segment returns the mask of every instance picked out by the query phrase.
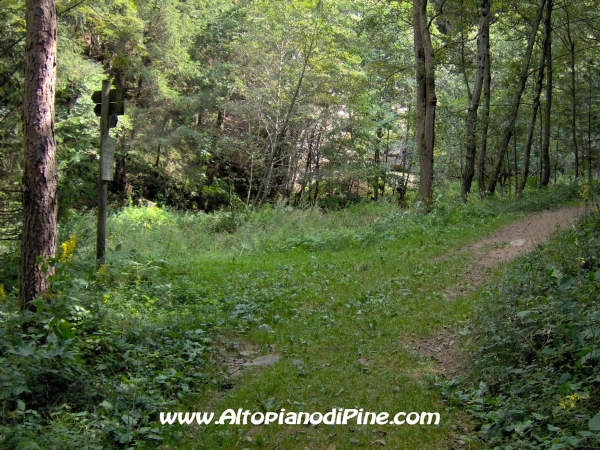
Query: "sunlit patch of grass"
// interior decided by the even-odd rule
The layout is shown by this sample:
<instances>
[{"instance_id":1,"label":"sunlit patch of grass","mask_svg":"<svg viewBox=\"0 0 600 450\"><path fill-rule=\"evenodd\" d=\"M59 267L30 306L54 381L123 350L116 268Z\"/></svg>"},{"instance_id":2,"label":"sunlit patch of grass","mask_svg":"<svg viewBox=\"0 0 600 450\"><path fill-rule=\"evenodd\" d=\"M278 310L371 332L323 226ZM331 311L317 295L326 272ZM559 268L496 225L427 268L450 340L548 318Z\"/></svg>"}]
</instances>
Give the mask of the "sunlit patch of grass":
<instances>
[{"instance_id":1,"label":"sunlit patch of grass","mask_svg":"<svg viewBox=\"0 0 600 450\"><path fill-rule=\"evenodd\" d=\"M285 448L349 448L355 445L370 445L379 439L392 448L439 448L463 419L458 412L447 413L436 392L428 388L428 377L436 373L434 365L405 348L406 341L431 335L445 326L455 329L472 313L477 291L451 301L441 299L440 290L463 277L462 269L469 259L468 253L438 259L452 249L473 241L506 223L515 217L507 214L469 221L459 224L436 224L399 239L385 240L385 233L375 244L361 249L342 247L337 250L294 249L263 257L243 256L236 260L249 262L250 278L261 277L261 286L303 286L292 296L284 295L263 308L261 318L275 333L266 333L255 327L248 330L246 337L265 353L277 353L283 356L282 361L273 367L248 369L225 396L210 400L210 410L217 412L230 408L260 411L263 404L270 398L275 406L291 411L329 411L333 408L363 408L367 411L438 411L444 418L440 427L350 426L225 426L212 426L192 432L184 429L183 441L172 443L178 448L230 448L254 445ZM189 404L191 410L202 410L207 401L205 397ZM271 320L276 313L278 320Z\"/></svg>"},{"instance_id":2,"label":"sunlit patch of grass","mask_svg":"<svg viewBox=\"0 0 600 450\"><path fill-rule=\"evenodd\" d=\"M433 335L444 327L454 330L472 313L476 292L448 301L443 298L443 290L461 279L470 255L465 252L453 255L452 250L474 241L522 214L516 209L506 214L507 205L500 201L463 203L442 197L428 216L414 206L406 210L387 202L357 204L343 211L296 210L280 205L247 212L223 212L213 215L180 213L160 208L129 208L109 216L106 266L98 273L95 267L94 215L73 213L70 222L61 226L61 242L76 234L77 246L56 287L59 296L94 311L85 320L77 317L76 342L84 356L80 361L95 389L87 409L94 409L106 397L114 408L102 412L115 429L104 432L100 420L88 422L104 442L152 443L143 421L159 429L165 448L314 448L347 448L382 441L390 448L440 448L462 418L459 412L448 413L437 392L429 388L428 376L437 373L435 365L417 354L406 344ZM162 427L156 423L158 409L221 412L229 408L259 411L265 408L326 413L333 408L360 408L373 412L436 411L442 415L441 426L264 426ZM281 359L275 366L243 369L239 378L231 378L226 364L239 347L250 347L259 354L279 354ZM136 386L145 396L121 393L123 378L142 381ZM133 426L122 421L134 408L141 421ZM104 366L102 374L94 372L96 365ZM528 201L527 208L544 204ZM190 357L190 348L202 349Z\"/></svg>"}]
</instances>

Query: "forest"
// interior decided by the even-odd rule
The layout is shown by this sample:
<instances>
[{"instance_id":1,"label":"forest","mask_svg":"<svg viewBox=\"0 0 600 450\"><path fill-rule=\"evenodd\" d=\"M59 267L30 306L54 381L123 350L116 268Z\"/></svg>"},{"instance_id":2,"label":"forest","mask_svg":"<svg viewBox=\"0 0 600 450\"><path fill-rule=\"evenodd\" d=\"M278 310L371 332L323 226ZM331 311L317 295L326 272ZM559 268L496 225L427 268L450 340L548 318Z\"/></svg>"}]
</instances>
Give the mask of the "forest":
<instances>
[{"instance_id":1,"label":"forest","mask_svg":"<svg viewBox=\"0 0 600 450\"><path fill-rule=\"evenodd\" d=\"M258 448L339 449L380 446L415 449L434 448L600 448L600 232L599 221L600 165L600 2L593 0L98 0L2 0L0 16L0 449ZM227 410L331 412L332 408L363 408L367 411L438 411L442 418L441 426L227 426L160 422L161 413L180 411L221 411ZM483 239L525 219L535 223L542 211L578 208L578 221L529 253L499 264L486 263L474 249ZM534 231L497 247L522 245ZM442 347L448 350L449 360L437 360Z\"/></svg>"}]
</instances>

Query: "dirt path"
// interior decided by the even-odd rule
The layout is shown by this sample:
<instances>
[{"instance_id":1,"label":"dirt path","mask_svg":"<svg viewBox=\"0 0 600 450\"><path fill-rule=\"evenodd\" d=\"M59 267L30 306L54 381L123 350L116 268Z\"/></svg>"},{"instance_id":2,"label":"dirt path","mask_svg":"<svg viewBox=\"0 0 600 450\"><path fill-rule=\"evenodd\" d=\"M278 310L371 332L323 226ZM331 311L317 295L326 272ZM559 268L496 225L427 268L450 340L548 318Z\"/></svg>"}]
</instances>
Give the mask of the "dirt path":
<instances>
[{"instance_id":1,"label":"dirt path","mask_svg":"<svg viewBox=\"0 0 600 450\"><path fill-rule=\"evenodd\" d=\"M535 213L514 222L497 231L489 237L459 249L458 252L467 252L472 253L469 264L465 269L464 275L459 283L443 290L443 296L447 301L451 301L465 294L470 290L487 282L492 271L502 265L532 250L535 246L548 240L551 235L558 229L570 226L583 215L584 211L581 207L566 207L560 209ZM454 375L464 363L464 354L454 346L458 338L447 330L443 330L434 336L423 340L415 344L413 348L426 358L431 358L437 362L437 371L450 376Z\"/></svg>"},{"instance_id":2,"label":"dirt path","mask_svg":"<svg viewBox=\"0 0 600 450\"><path fill-rule=\"evenodd\" d=\"M444 298L449 301L463 295L471 289L485 283L493 270L532 250L539 244L548 240L551 234L560 229L571 225L585 212L579 207L566 207L560 209L535 213L530 215L523 219L511 223L484 239L457 250L458 254L468 252L472 255L461 279L456 285L447 287L443 292Z\"/></svg>"},{"instance_id":3,"label":"dirt path","mask_svg":"<svg viewBox=\"0 0 600 450\"><path fill-rule=\"evenodd\" d=\"M537 245L548 240L551 234L559 228L563 228L571 225L584 213L580 207L567 207L556 210L536 213L508 225L491 236L478 242L465 247L460 251L472 251L476 253L473 264L490 268L496 267L532 250Z\"/></svg>"}]
</instances>

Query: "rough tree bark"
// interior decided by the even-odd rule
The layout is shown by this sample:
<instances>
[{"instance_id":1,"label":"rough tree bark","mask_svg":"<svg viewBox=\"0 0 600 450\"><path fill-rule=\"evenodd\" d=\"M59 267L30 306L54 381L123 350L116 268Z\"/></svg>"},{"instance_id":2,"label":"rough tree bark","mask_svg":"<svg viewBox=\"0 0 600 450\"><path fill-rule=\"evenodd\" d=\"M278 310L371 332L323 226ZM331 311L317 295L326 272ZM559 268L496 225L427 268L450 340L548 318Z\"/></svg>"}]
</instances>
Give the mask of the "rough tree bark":
<instances>
[{"instance_id":1,"label":"rough tree bark","mask_svg":"<svg viewBox=\"0 0 600 450\"><path fill-rule=\"evenodd\" d=\"M477 175L478 189L481 197L485 196L485 158L487 151L487 146L489 123L490 104L491 92L491 67L490 50L489 23L485 30L485 38L486 42L484 62L483 107L481 118L480 143L480 148L478 160L478 168Z\"/></svg>"},{"instance_id":2,"label":"rough tree bark","mask_svg":"<svg viewBox=\"0 0 600 450\"><path fill-rule=\"evenodd\" d=\"M489 48L489 30L490 0L481 0L479 26L478 49L478 65L474 88L469 102L467 123L466 140L466 159L462 174L461 193L462 200L466 201L471 188L472 181L474 177L474 171L477 141L476 143L476 134L477 116L486 70L486 52Z\"/></svg>"},{"instance_id":3,"label":"rough tree bark","mask_svg":"<svg viewBox=\"0 0 600 450\"><path fill-rule=\"evenodd\" d=\"M429 31L426 12L427 0L413 0L413 17L414 45L416 64L417 94L416 111L417 120L416 131L416 144L419 154L420 178L419 193L421 202L427 210L431 206L433 193L433 180L435 129L435 117L437 101L435 90L434 67L434 59L433 48Z\"/></svg>"},{"instance_id":4,"label":"rough tree bark","mask_svg":"<svg viewBox=\"0 0 600 450\"><path fill-rule=\"evenodd\" d=\"M546 10L545 25L546 38L547 42L546 47L546 79L545 110L543 128L543 141L541 149L542 167L541 179L540 184L545 187L549 184L551 168L550 163L550 137L551 121L553 77L552 76L552 38L551 19L553 4L553 0L547 0Z\"/></svg>"},{"instance_id":5,"label":"rough tree bark","mask_svg":"<svg viewBox=\"0 0 600 450\"><path fill-rule=\"evenodd\" d=\"M546 0L540 0L534 21L531 29L525 54L523 60L522 69L514 99L511 108L507 127L497 155L497 161L490 178L487 191L493 195L501 170L505 155L513 133L523 92L529 75L529 67L530 63L536 36L543 14Z\"/></svg>"},{"instance_id":6,"label":"rough tree bark","mask_svg":"<svg viewBox=\"0 0 600 450\"><path fill-rule=\"evenodd\" d=\"M23 208L24 213L19 286L20 290L20 309L32 308L29 302L41 296L48 289L48 279L51 269L45 273L37 259L54 257L56 252L57 178L56 155L56 145L54 131L54 106L57 57L57 20L54 0L26 0L26 21L27 27L26 42L24 101L23 106L24 138Z\"/></svg>"}]
</instances>

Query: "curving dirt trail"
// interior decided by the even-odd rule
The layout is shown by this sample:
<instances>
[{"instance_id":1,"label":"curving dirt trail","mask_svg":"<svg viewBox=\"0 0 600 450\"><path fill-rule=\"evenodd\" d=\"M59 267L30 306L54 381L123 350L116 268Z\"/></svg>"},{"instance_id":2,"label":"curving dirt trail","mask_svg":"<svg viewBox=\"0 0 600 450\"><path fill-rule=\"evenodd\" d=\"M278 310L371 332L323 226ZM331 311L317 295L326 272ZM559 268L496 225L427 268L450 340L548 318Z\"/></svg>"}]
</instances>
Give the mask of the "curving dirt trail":
<instances>
[{"instance_id":1,"label":"curving dirt trail","mask_svg":"<svg viewBox=\"0 0 600 450\"><path fill-rule=\"evenodd\" d=\"M465 294L470 290L487 282L491 271L496 268L532 250L535 246L548 240L552 234L558 230L572 225L584 214L584 209L579 207L567 207L554 210L534 213L522 219L511 223L484 239L459 249L458 252L471 252L472 256L460 283L444 289L443 296L447 301L451 301ZM450 376L455 375L464 363L464 353L454 345L460 339L445 329L435 335L417 342L412 349L417 350L422 356L435 360L437 364L436 371Z\"/></svg>"},{"instance_id":2,"label":"curving dirt trail","mask_svg":"<svg viewBox=\"0 0 600 450\"><path fill-rule=\"evenodd\" d=\"M475 251L475 264L490 268L495 267L503 263L508 262L529 251L539 244L546 241L557 229L572 225L583 213L583 209L579 207L565 207L557 210L538 212L508 225L496 232L491 236L478 242L465 247L460 251Z\"/></svg>"}]
</instances>

